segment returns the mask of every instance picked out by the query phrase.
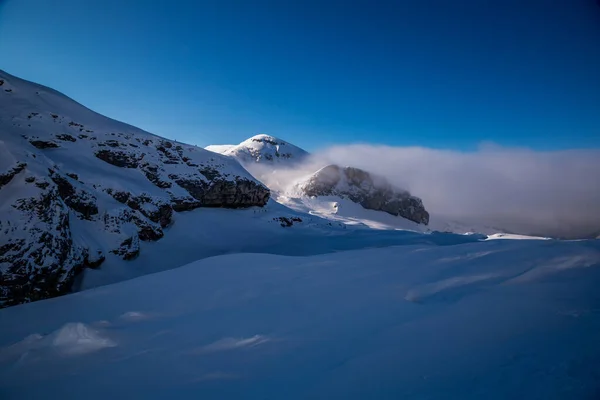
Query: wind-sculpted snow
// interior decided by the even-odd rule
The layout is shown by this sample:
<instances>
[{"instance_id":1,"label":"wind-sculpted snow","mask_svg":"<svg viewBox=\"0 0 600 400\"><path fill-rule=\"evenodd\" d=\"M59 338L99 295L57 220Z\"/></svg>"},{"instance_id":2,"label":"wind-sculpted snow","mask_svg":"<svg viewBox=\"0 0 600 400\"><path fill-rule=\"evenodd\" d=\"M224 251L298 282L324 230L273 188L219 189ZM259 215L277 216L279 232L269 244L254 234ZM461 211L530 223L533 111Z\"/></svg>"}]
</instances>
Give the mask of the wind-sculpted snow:
<instances>
[{"instance_id":1,"label":"wind-sculpted snow","mask_svg":"<svg viewBox=\"0 0 600 400\"><path fill-rule=\"evenodd\" d=\"M600 241L494 240L442 244L426 243L297 257L256 254L233 254L204 259L184 267L58 298L0 310L0 398L84 398L321 399L504 399L509 398L594 399L600 390L596 369L600 361L600 346L597 335L600 324ZM380 235L389 231L365 230Z\"/></svg>"}]
</instances>

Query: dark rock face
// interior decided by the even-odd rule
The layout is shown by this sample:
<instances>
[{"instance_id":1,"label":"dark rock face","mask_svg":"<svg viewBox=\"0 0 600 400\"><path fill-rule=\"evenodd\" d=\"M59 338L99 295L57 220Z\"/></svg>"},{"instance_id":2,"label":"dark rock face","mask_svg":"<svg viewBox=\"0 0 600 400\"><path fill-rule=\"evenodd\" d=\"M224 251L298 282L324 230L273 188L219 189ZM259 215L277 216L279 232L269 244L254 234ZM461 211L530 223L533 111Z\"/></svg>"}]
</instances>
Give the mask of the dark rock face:
<instances>
[{"instance_id":1,"label":"dark rock face","mask_svg":"<svg viewBox=\"0 0 600 400\"><path fill-rule=\"evenodd\" d=\"M161 179L158 166L146 163L140 167L147 179L151 182L156 186L163 189L169 188L172 186L171 182Z\"/></svg>"},{"instance_id":2,"label":"dark rock face","mask_svg":"<svg viewBox=\"0 0 600 400\"><path fill-rule=\"evenodd\" d=\"M14 177L15 176L25 169L27 165L26 163L17 163L17 165L5 173L1 174L0 175L0 189L11 181Z\"/></svg>"},{"instance_id":3,"label":"dark rock face","mask_svg":"<svg viewBox=\"0 0 600 400\"><path fill-rule=\"evenodd\" d=\"M201 202L197 201L192 198L177 198L172 200L172 209L177 212L190 211L203 206Z\"/></svg>"},{"instance_id":4,"label":"dark rock face","mask_svg":"<svg viewBox=\"0 0 600 400\"><path fill-rule=\"evenodd\" d=\"M170 225L172 221L172 217L173 209L170 204L161 199L152 198L146 195L135 196L127 192L108 190L107 192L116 200L126 205L132 209L138 211L153 222L159 223L162 228L164 228Z\"/></svg>"},{"instance_id":5,"label":"dark rock face","mask_svg":"<svg viewBox=\"0 0 600 400\"><path fill-rule=\"evenodd\" d=\"M202 180L173 176L174 180L178 185L187 190L192 197L198 201L198 206L211 207L240 208L254 206L263 206L268 202L270 195L270 191L264 186L256 182L245 179L239 179L232 181L221 179L217 179L207 182Z\"/></svg>"},{"instance_id":6,"label":"dark rock face","mask_svg":"<svg viewBox=\"0 0 600 400\"><path fill-rule=\"evenodd\" d=\"M15 204L15 208L20 211L24 217L36 222L28 231L28 239L12 239L0 247L0 265L9 265L8 269L0 275L0 305L7 306L58 296L69 292L76 275L84 269L85 250L73 244L71 234L68 208L60 197L58 188L54 186L41 194L38 198L22 199ZM15 226L4 226L0 221L0 230L6 233L20 228Z\"/></svg>"},{"instance_id":7,"label":"dark rock face","mask_svg":"<svg viewBox=\"0 0 600 400\"><path fill-rule=\"evenodd\" d=\"M425 209L420 198L412 196L409 192L394 188L382 177L375 176L361 169L349 167L343 168L336 165L329 165L316 173L301 186L301 190L308 196L324 196L335 195L348 198L368 209L383 211L393 215L402 217L417 223L428 225L429 221L429 214Z\"/></svg>"},{"instance_id":8,"label":"dark rock face","mask_svg":"<svg viewBox=\"0 0 600 400\"><path fill-rule=\"evenodd\" d=\"M56 148L61 147L56 143L51 141L35 140L31 140L30 143L34 146L39 149L43 149Z\"/></svg>"},{"instance_id":9,"label":"dark rock face","mask_svg":"<svg viewBox=\"0 0 600 400\"><path fill-rule=\"evenodd\" d=\"M151 212L146 215L151 221L158 223L163 228L164 228L170 225L172 221L172 217L173 209L171 205L167 204L162 204L158 206L158 210Z\"/></svg>"},{"instance_id":10,"label":"dark rock face","mask_svg":"<svg viewBox=\"0 0 600 400\"><path fill-rule=\"evenodd\" d=\"M131 220L133 221L138 228L138 236L140 240L145 241L155 241L160 239L165 235L160 227L150 223L143 218L141 218L135 214L132 214Z\"/></svg>"},{"instance_id":11,"label":"dark rock face","mask_svg":"<svg viewBox=\"0 0 600 400\"><path fill-rule=\"evenodd\" d=\"M59 134L55 136L58 139L63 141L76 142L76 138L68 134Z\"/></svg>"},{"instance_id":12,"label":"dark rock face","mask_svg":"<svg viewBox=\"0 0 600 400\"><path fill-rule=\"evenodd\" d=\"M277 217L273 220L280 222L281 227L291 227L296 223L300 223L304 220L298 217Z\"/></svg>"},{"instance_id":13,"label":"dark rock face","mask_svg":"<svg viewBox=\"0 0 600 400\"><path fill-rule=\"evenodd\" d=\"M139 255L140 248L139 247L139 240L135 237L130 237L122 242L118 249L111 251L113 253L120 256L125 260L131 260L135 258Z\"/></svg>"},{"instance_id":14,"label":"dark rock face","mask_svg":"<svg viewBox=\"0 0 600 400\"><path fill-rule=\"evenodd\" d=\"M95 153L96 157L108 163L118 167L127 168L138 168L138 159L134 154L130 154L122 151L104 150L100 150Z\"/></svg>"},{"instance_id":15,"label":"dark rock face","mask_svg":"<svg viewBox=\"0 0 600 400\"><path fill-rule=\"evenodd\" d=\"M77 190L74 187L67 179L55 173L51 173L51 178L57 187L59 195L69 208L81 214L82 218L89 219L94 215L98 214L98 208L96 204L96 198L85 191Z\"/></svg>"}]
</instances>

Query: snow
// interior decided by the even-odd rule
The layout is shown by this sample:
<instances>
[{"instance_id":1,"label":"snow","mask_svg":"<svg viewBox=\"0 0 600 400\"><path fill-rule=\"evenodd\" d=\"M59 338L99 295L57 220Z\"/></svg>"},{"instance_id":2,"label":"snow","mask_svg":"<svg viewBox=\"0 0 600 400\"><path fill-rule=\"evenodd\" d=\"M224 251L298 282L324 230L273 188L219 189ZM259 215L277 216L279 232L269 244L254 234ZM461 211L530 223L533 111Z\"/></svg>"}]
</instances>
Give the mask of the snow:
<instances>
[{"instance_id":1,"label":"snow","mask_svg":"<svg viewBox=\"0 0 600 400\"><path fill-rule=\"evenodd\" d=\"M487 240L509 239L524 240L549 240L550 238L541 237L529 236L513 234L495 233L496 234L487 235Z\"/></svg>"},{"instance_id":2,"label":"snow","mask_svg":"<svg viewBox=\"0 0 600 400\"><path fill-rule=\"evenodd\" d=\"M233 157L243 164L250 165L255 163L271 165L276 165L291 166L304 160L310 155L306 151L290 143L270 135L260 134L252 137L235 146L229 148L222 152L222 153ZM209 147L222 150L222 146L209 146Z\"/></svg>"},{"instance_id":3,"label":"snow","mask_svg":"<svg viewBox=\"0 0 600 400\"><path fill-rule=\"evenodd\" d=\"M404 399L445 398L477 399L532 398L594 398L599 390L596 368L600 360L600 346L597 335L600 324L600 241L502 240L467 242L466 235L453 235L464 242L452 244L417 243L308 256L282 256L262 254L231 254L204 259L184 267L54 299L8 308L0 311L0 392L3 398L100 398L104 397L235 399L377 398ZM382 235L388 231L366 230Z\"/></svg>"},{"instance_id":4,"label":"snow","mask_svg":"<svg viewBox=\"0 0 600 400\"><path fill-rule=\"evenodd\" d=\"M228 150L236 146L237 145L210 145L203 148L206 150L222 154L226 152Z\"/></svg>"}]
</instances>

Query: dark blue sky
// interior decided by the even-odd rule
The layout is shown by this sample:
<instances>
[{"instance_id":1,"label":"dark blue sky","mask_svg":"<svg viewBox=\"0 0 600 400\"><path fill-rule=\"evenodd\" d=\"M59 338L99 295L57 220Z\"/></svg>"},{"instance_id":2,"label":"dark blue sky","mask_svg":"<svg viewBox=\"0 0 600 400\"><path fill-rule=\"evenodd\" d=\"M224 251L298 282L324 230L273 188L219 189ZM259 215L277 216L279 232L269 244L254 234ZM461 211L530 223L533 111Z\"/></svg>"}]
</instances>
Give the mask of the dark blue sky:
<instances>
[{"instance_id":1,"label":"dark blue sky","mask_svg":"<svg viewBox=\"0 0 600 400\"><path fill-rule=\"evenodd\" d=\"M503 145L548 149L600 147L600 9L595 0L403 0L389 2L320 0L238 1L128 0L5 0L0 7L0 67L18 76L52 86L97 111L173 139L204 145L214 143L236 143L256 133L271 133L311 150L329 144L358 142L468 149L490 141Z\"/></svg>"}]
</instances>

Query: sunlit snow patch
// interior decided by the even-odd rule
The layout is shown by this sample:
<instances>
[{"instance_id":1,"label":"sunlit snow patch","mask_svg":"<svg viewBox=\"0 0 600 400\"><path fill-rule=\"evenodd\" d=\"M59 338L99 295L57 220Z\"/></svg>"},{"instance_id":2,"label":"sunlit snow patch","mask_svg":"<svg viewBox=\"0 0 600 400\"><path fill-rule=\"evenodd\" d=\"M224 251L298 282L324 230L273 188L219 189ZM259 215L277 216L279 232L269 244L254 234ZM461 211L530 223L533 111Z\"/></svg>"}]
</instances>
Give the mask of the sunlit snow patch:
<instances>
[{"instance_id":1,"label":"sunlit snow patch","mask_svg":"<svg viewBox=\"0 0 600 400\"><path fill-rule=\"evenodd\" d=\"M209 353L230 350L252 347L265 343L270 339L262 335L256 335L249 338L226 338L222 339L200 348L194 353Z\"/></svg>"}]
</instances>

